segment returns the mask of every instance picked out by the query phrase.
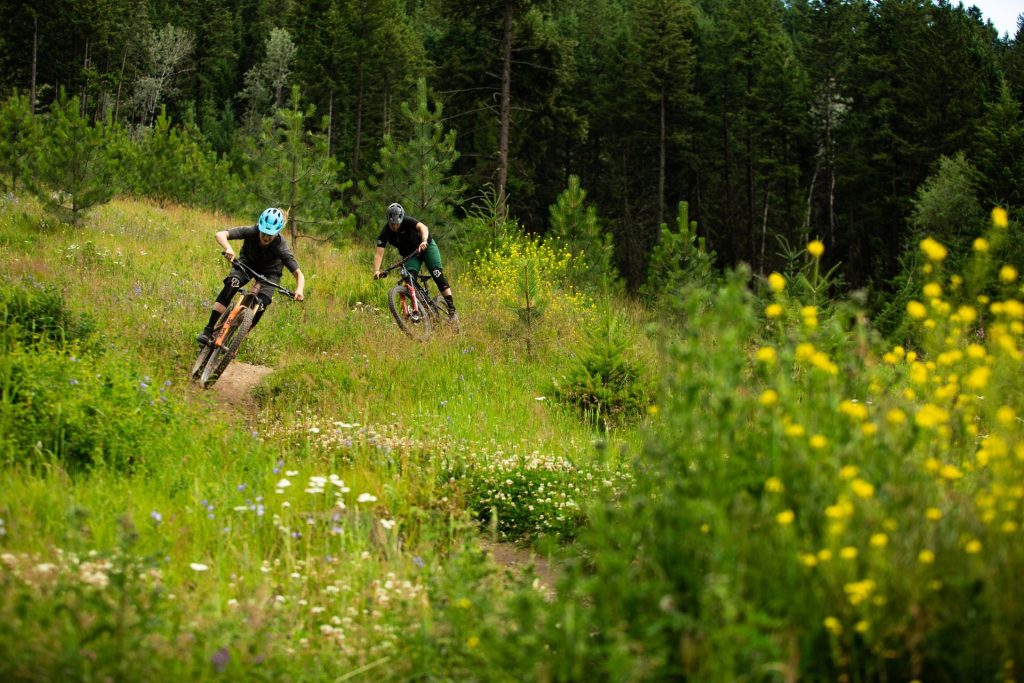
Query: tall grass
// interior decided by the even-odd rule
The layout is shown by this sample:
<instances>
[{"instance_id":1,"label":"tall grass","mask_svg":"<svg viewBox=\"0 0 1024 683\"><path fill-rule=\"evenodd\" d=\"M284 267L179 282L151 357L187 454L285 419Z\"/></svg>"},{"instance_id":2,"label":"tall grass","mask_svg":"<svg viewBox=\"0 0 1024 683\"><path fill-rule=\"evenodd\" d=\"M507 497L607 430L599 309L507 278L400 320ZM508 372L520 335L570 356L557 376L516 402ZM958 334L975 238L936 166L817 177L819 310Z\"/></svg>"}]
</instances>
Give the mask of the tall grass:
<instances>
[{"instance_id":1,"label":"tall grass","mask_svg":"<svg viewBox=\"0 0 1024 683\"><path fill-rule=\"evenodd\" d=\"M6 463L0 501L0 675L9 680L62 678L193 679L258 675L292 681L364 675L396 679L419 673L471 672L495 659L479 652L475 623L505 628L493 619L505 599L542 601L507 589L508 580L473 545L478 532L497 510L503 520L522 515L506 539L570 538L585 518L577 513L553 526L526 512L527 504L548 510L540 483L573 479L579 508L602 493L607 463L594 460L592 444L599 435L541 394L572 345L534 360L495 334L486 296L452 270L465 331L418 345L402 336L385 309L386 284L370 279L371 244L338 249L302 239L295 248L307 280L307 301L296 305L278 296L237 360L274 367L247 403L232 405L185 382L200 330L227 269L212 237L216 230L248 221L194 210L118 200L96 210L82 229L50 224L32 202L16 198L0 206L0 266L4 286L18 291L27 282L41 282L59 291L68 316L91 320L87 349L18 342L4 358L22 374L3 377ZM504 505L482 503L493 463L508 467L510 452L568 464L555 472L533 471ZM91 439L79 458L67 443L70 426ZM29 385L41 392L33 404L17 392ZM620 430L613 438L635 442L635 430ZM31 406L39 437L25 424Z\"/></svg>"}]
</instances>

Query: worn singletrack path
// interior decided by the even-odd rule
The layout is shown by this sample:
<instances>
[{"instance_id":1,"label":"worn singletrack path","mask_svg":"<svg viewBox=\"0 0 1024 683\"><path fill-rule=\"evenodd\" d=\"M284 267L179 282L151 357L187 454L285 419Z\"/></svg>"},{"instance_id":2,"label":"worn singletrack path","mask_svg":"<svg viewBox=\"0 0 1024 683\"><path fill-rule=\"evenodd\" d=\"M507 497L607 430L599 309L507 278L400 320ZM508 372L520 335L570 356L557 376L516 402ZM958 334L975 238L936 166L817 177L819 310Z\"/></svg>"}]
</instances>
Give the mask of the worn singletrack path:
<instances>
[{"instance_id":1,"label":"worn singletrack path","mask_svg":"<svg viewBox=\"0 0 1024 683\"><path fill-rule=\"evenodd\" d=\"M241 405L251 403L251 391L263 378L272 372L273 368L236 361L232 361L211 389L219 399L233 405Z\"/></svg>"}]
</instances>

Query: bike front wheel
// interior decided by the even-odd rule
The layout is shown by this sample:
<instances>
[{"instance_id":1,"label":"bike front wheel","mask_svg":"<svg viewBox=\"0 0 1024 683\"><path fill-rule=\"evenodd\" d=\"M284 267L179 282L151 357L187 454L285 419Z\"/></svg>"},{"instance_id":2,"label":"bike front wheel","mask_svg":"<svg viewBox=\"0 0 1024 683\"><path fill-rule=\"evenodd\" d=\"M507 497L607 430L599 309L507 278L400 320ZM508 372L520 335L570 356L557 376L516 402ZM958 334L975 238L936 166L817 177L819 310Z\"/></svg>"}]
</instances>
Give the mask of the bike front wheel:
<instances>
[{"instance_id":1,"label":"bike front wheel","mask_svg":"<svg viewBox=\"0 0 1024 683\"><path fill-rule=\"evenodd\" d=\"M231 322L230 327L220 347L212 347L212 351L200 377L200 384L205 388L212 386L221 375L238 352L242 342L250 330L254 317L254 311L249 308L244 308Z\"/></svg>"},{"instance_id":2,"label":"bike front wheel","mask_svg":"<svg viewBox=\"0 0 1024 683\"><path fill-rule=\"evenodd\" d=\"M403 285L397 285L389 291L388 300L389 308L400 329L411 338L417 341L424 341L431 336L431 324L430 317L426 310L425 305L416 306L412 295L407 287Z\"/></svg>"}]
</instances>

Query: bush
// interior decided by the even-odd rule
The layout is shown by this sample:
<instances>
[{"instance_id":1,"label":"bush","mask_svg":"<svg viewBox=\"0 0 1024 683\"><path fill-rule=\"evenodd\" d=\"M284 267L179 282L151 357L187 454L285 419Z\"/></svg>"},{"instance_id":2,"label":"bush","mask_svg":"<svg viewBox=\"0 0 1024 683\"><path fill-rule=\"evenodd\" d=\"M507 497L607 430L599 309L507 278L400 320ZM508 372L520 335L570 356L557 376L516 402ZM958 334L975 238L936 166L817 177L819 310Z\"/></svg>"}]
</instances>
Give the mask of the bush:
<instances>
[{"instance_id":1,"label":"bush","mask_svg":"<svg viewBox=\"0 0 1024 683\"><path fill-rule=\"evenodd\" d=\"M56 288L29 280L20 285L9 284L0 287L0 336L3 340L3 348L8 348L13 344L29 345L42 342L61 346L74 343L83 343L90 337L94 328L93 322L87 317L74 314L66 308L62 295Z\"/></svg>"},{"instance_id":2,"label":"bush","mask_svg":"<svg viewBox=\"0 0 1024 683\"><path fill-rule=\"evenodd\" d=\"M999 268L998 299L978 299L969 293L983 287L942 269L947 250L935 240L924 240L923 297L907 306L919 352L883 347L862 316L819 317L821 312L785 295L784 280L775 279L774 298L783 311L764 325L745 272L737 272L720 291L696 291L688 300L687 338L669 349L663 424L650 436L634 464L636 490L591 519L593 531L581 536L581 561L571 599L577 621L551 637L569 645L561 654L561 678L730 680L769 670L786 679L908 680L1017 678L1024 644L1024 606L1015 598L1015 568L1024 564L1020 534L1024 520L1024 428L1018 417L1024 409L1017 383L1021 370L1020 334L1024 320L1015 267ZM985 236L993 244L1004 226ZM983 336L975 331L985 313Z\"/></svg>"}]
</instances>

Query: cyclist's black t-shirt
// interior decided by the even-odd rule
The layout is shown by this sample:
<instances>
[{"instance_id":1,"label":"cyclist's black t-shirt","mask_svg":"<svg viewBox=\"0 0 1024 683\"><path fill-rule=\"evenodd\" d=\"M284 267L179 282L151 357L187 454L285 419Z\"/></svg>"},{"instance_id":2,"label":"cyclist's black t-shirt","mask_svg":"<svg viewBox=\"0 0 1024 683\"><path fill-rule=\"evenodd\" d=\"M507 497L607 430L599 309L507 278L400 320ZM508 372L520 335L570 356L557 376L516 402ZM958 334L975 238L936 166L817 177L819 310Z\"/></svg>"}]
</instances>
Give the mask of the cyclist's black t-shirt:
<instances>
[{"instance_id":1,"label":"cyclist's black t-shirt","mask_svg":"<svg viewBox=\"0 0 1024 683\"><path fill-rule=\"evenodd\" d=\"M397 231L392 231L389 225L385 224L376 241L377 247L385 247L390 243L398 249L400 255L404 257L414 252L422 241L420 232L416 227L420 220L406 215ZM432 235L427 243L434 243Z\"/></svg>"},{"instance_id":2,"label":"cyclist's black t-shirt","mask_svg":"<svg viewBox=\"0 0 1024 683\"><path fill-rule=\"evenodd\" d=\"M285 265L293 274L299 269L299 265L283 236L279 234L270 244L264 247L260 242L258 226L235 227L228 230L228 240L243 240L243 244L237 259L241 261L248 267L275 282L279 281Z\"/></svg>"}]
</instances>

